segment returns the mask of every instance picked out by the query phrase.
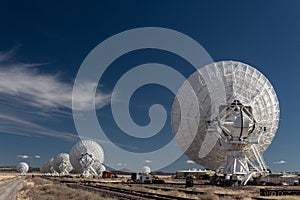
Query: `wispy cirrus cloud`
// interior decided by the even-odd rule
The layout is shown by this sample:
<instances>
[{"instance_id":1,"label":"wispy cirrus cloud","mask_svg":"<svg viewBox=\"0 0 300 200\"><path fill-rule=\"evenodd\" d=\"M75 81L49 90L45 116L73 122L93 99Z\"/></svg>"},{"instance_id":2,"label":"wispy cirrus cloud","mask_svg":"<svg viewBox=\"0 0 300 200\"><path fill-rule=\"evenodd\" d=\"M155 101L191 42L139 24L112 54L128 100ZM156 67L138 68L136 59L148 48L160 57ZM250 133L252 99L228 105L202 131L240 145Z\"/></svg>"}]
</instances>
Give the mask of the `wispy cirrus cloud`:
<instances>
[{"instance_id":1,"label":"wispy cirrus cloud","mask_svg":"<svg viewBox=\"0 0 300 200\"><path fill-rule=\"evenodd\" d=\"M39 71L38 65L32 64L24 64L13 60L17 47L7 52L0 52L0 133L12 134L26 136L49 136L69 140L79 139L78 135L67 131L57 130L58 126L49 126L47 122L52 122L60 118L72 117L72 109L83 111L95 108L98 109L108 104L110 100L110 95L102 93L97 89L97 83L87 82L81 85L78 94L72 97L73 89L73 83L64 81L59 73L52 74ZM91 99L87 94L87 90L95 90L95 99ZM72 107L72 98L76 98L78 103ZM96 103L91 104L92 101Z\"/></svg>"},{"instance_id":2,"label":"wispy cirrus cloud","mask_svg":"<svg viewBox=\"0 0 300 200\"><path fill-rule=\"evenodd\" d=\"M57 74L42 74L37 69L13 64L9 66L1 67L0 76L0 93L3 99L3 95L9 95L9 98L15 97L15 100L23 104L26 104L33 107L56 110L62 108L72 109L72 101L73 84L63 82ZM78 102L73 109L84 110L90 109L96 106L96 108L100 108L109 102L110 96L99 92L96 93L95 100L95 105L90 103L92 101L86 93L91 89L96 91L97 83L86 82L80 86L80 92L75 96L73 98L76 98Z\"/></svg>"},{"instance_id":3,"label":"wispy cirrus cloud","mask_svg":"<svg viewBox=\"0 0 300 200\"><path fill-rule=\"evenodd\" d=\"M4 52L0 52L0 62L6 62L10 60L11 60L12 57L15 56L16 53L20 46L21 45L17 45L17 46L13 48L8 51Z\"/></svg>"},{"instance_id":4,"label":"wispy cirrus cloud","mask_svg":"<svg viewBox=\"0 0 300 200\"><path fill-rule=\"evenodd\" d=\"M15 116L0 114L0 133L11 134L29 137L36 136L34 137L48 136L52 137L69 141L76 141L80 139L91 139L91 138L79 137L77 134L69 132L56 130L43 126L39 125L36 123L31 122L24 119L21 119ZM107 141L103 141L92 138L92 140L93 139L101 144L107 144L111 145L111 143ZM118 143L115 144L128 148L135 149L135 147L130 146Z\"/></svg>"},{"instance_id":5,"label":"wispy cirrus cloud","mask_svg":"<svg viewBox=\"0 0 300 200\"><path fill-rule=\"evenodd\" d=\"M53 130L53 129L38 125L38 124L28 121L19 118L15 116L0 114L0 133L5 133L24 136L49 136L72 141L74 140L78 140L79 139L78 135L66 132Z\"/></svg>"}]
</instances>

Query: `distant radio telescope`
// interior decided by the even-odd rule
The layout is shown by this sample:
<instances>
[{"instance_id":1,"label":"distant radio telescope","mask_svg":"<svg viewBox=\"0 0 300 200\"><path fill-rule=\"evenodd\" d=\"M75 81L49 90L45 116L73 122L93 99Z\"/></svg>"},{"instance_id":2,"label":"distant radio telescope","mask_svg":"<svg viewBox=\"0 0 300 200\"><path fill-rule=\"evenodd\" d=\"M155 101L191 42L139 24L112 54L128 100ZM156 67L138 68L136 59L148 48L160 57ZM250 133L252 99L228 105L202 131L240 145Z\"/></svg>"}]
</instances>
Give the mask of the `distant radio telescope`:
<instances>
[{"instance_id":1,"label":"distant radio telescope","mask_svg":"<svg viewBox=\"0 0 300 200\"><path fill-rule=\"evenodd\" d=\"M40 172L43 173L48 173L46 166L46 162L44 162L40 167Z\"/></svg>"},{"instance_id":2,"label":"distant radio telescope","mask_svg":"<svg viewBox=\"0 0 300 200\"><path fill-rule=\"evenodd\" d=\"M85 176L94 175L98 175L98 174L95 169L95 165L94 167L95 162L98 162L102 164L104 160L104 155L102 147L96 142L91 140L81 140L73 146L70 152L70 160L73 167L80 173L81 173Z\"/></svg>"},{"instance_id":3,"label":"distant radio telescope","mask_svg":"<svg viewBox=\"0 0 300 200\"><path fill-rule=\"evenodd\" d=\"M29 171L29 167L27 163L23 162L19 163L17 167L17 171L23 175L24 175Z\"/></svg>"},{"instance_id":4,"label":"distant radio telescope","mask_svg":"<svg viewBox=\"0 0 300 200\"><path fill-rule=\"evenodd\" d=\"M264 75L254 68L244 63L232 61L223 61L210 64L198 70L190 76L178 91L172 107L172 129L178 144L192 160L196 163L213 170L222 169L222 172L234 182L242 184L246 184L249 179L254 176L266 175L268 172L262 154L267 149L275 135L278 127L279 117L279 105L276 94L270 82Z\"/></svg>"},{"instance_id":5,"label":"distant radio telescope","mask_svg":"<svg viewBox=\"0 0 300 200\"><path fill-rule=\"evenodd\" d=\"M150 174L151 172L151 170L149 166L144 166L142 170L142 173L145 174Z\"/></svg>"},{"instance_id":6,"label":"distant radio telescope","mask_svg":"<svg viewBox=\"0 0 300 200\"><path fill-rule=\"evenodd\" d=\"M54 158L50 158L50 159L41 165L40 170L42 173L56 175L59 173L54 169Z\"/></svg>"},{"instance_id":7,"label":"distant radio telescope","mask_svg":"<svg viewBox=\"0 0 300 200\"><path fill-rule=\"evenodd\" d=\"M70 162L69 155L70 154L65 153L61 153L59 154L54 158L53 162L53 166L54 170L58 172L61 175L65 175L69 174L69 173L73 168Z\"/></svg>"}]
</instances>

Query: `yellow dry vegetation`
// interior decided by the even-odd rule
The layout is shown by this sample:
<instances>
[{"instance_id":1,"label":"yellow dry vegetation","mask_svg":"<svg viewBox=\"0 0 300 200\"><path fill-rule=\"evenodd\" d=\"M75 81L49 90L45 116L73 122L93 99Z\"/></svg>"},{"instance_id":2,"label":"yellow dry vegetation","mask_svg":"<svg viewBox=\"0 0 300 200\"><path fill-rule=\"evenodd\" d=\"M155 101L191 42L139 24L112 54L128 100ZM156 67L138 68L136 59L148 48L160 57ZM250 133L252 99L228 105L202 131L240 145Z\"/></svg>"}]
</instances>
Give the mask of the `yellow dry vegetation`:
<instances>
[{"instance_id":1,"label":"yellow dry vegetation","mask_svg":"<svg viewBox=\"0 0 300 200\"><path fill-rule=\"evenodd\" d=\"M106 200L115 200L112 198L101 195L97 193L80 190L70 188L66 186L60 184L56 184L49 180L46 180L42 178L38 177L33 177L35 178L29 179L29 178L25 180L21 189L17 197L17 200L64 200L68 199L77 200L97 200L101 199Z\"/></svg>"},{"instance_id":2,"label":"yellow dry vegetation","mask_svg":"<svg viewBox=\"0 0 300 200\"><path fill-rule=\"evenodd\" d=\"M19 174L11 173L0 173L0 185L5 183L13 179L17 179L15 178L19 177Z\"/></svg>"}]
</instances>

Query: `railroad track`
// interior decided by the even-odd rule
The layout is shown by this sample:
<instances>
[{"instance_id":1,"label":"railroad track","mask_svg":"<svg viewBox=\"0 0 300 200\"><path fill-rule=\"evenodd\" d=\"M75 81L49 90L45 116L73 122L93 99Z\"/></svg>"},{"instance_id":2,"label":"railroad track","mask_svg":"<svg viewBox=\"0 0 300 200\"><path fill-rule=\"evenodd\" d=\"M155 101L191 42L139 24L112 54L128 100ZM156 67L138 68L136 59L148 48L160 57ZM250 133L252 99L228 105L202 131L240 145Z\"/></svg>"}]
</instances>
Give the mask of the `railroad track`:
<instances>
[{"instance_id":1,"label":"railroad track","mask_svg":"<svg viewBox=\"0 0 300 200\"><path fill-rule=\"evenodd\" d=\"M170 184L164 184L164 187L160 187L161 184L155 185L149 184L143 184L143 188L151 190L158 190L168 192L172 192L172 191L176 192L185 193L188 197L179 197L172 195L154 193L156 192L141 191L135 188L137 185L142 185L140 184L117 183L121 185L119 188L116 183L112 183L112 186L104 185L106 184L97 181L83 180L77 181L79 180L63 180L59 178L55 177L43 177L53 181L57 183L63 184L67 186L72 188L85 190L105 194L109 197L115 197L122 200L142 200L149 199L172 200L170 199L179 200L189 200L193 197L202 196L208 193L201 191L197 191L186 189L182 187L177 187L185 184L175 184L171 186ZM217 194L219 197L235 199L236 196L229 194ZM260 200L265 199L264 197L252 197L252 199ZM132 188L125 188L121 186L127 185ZM169 186L171 187L166 187Z\"/></svg>"},{"instance_id":2,"label":"railroad track","mask_svg":"<svg viewBox=\"0 0 300 200\"><path fill-rule=\"evenodd\" d=\"M92 185L86 185L71 183L66 183L65 185L72 188L79 189L87 190L97 192L109 192L113 194L113 196L118 197L121 199L148 199L167 200L190 200L190 198L181 197L177 197L172 195L160 194L149 192L136 190L121 188L99 185L94 186Z\"/></svg>"},{"instance_id":3,"label":"railroad track","mask_svg":"<svg viewBox=\"0 0 300 200\"><path fill-rule=\"evenodd\" d=\"M205 192L197 191L188 190L184 189L176 188L172 188L158 187L148 186L144 186L144 188L146 188L154 190L160 190L168 192L173 190L175 189L180 192L182 192L186 194L195 195L201 195L206 194Z\"/></svg>"},{"instance_id":4,"label":"railroad track","mask_svg":"<svg viewBox=\"0 0 300 200\"><path fill-rule=\"evenodd\" d=\"M106 194L109 196L116 197L119 199L124 200L142 200L147 199L168 200L189 200L192 198L178 197L173 195L161 194L156 193L152 192L142 191L134 189L128 188L118 187L114 187L101 184L102 183L86 180L79 181L67 180L62 180L56 177L42 177L51 180L55 182L63 184L71 188L77 189L81 189L89 191L97 192L101 193Z\"/></svg>"}]
</instances>

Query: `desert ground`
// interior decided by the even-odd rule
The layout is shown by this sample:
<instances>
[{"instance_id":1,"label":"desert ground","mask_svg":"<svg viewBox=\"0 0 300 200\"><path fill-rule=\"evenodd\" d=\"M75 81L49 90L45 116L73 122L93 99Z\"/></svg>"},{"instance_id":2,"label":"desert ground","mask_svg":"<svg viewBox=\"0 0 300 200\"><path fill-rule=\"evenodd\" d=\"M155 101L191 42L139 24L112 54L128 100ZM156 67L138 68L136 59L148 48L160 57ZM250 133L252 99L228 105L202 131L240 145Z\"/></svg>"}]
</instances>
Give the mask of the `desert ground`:
<instances>
[{"instance_id":1,"label":"desert ground","mask_svg":"<svg viewBox=\"0 0 300 200\"><path fill-rule=\"evenodd\" d=\"M223 199L282 199L300 199L300 196L260 196L260 189L263 188L300 190L300 186L249 186L227 187L222 187L210 185L200 180L194 180L194 187L186 188L184 179L172 179L171 176L159 176L159 179L164 180L166 184L136 184L128 182L129 176L120 176L117 178L91 178L87 179L81 178L77 175L66 177L48 177L38 173L32 174L30 173L24 176L16 173L0 173L0 186L1 194L0 199L35 200L46 200L84 199L88 200L101 199L107 200L120 199L156 199L149 197L141 197L135 196L135 193L142 192L152 193L158 195L173 196L173 199L210 199L214 200ZM132 195L118 195L119 192L101 189L92 189L105 186L111 188L122 189L125 191L131 191Z\"/></svg>"}]
</instances>

